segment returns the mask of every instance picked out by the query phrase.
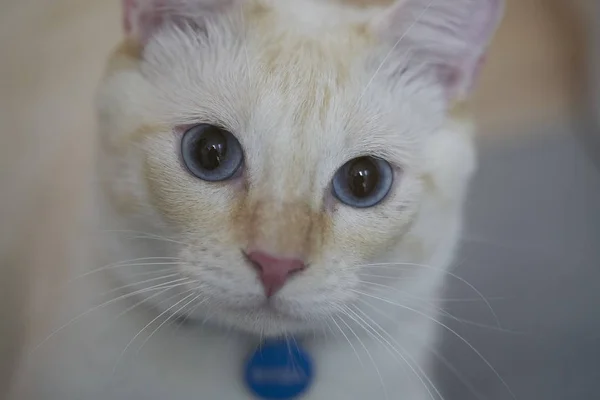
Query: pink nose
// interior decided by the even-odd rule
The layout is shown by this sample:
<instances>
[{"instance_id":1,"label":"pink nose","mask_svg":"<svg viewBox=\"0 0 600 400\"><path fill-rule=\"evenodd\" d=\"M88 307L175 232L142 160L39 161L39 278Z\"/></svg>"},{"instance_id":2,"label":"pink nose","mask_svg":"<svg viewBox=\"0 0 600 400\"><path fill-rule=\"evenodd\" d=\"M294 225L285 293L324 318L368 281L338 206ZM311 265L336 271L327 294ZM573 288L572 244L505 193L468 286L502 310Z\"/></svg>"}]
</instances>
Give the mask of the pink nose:
<instances>
[{"instance_id":1,"label":"pink nose","mask_svg":"<svg viewBox=\"0 0 600 400\"><path fill-rule=\"evenodd\" d=\"M288 278L296 272L303 270L305 266L303 262L297 259L280 258L258 251L247 254L248 258L253 264L259 275L259 277L264 288L266 296L270 297L283 287Z\"/></svg>"}]
</instances>

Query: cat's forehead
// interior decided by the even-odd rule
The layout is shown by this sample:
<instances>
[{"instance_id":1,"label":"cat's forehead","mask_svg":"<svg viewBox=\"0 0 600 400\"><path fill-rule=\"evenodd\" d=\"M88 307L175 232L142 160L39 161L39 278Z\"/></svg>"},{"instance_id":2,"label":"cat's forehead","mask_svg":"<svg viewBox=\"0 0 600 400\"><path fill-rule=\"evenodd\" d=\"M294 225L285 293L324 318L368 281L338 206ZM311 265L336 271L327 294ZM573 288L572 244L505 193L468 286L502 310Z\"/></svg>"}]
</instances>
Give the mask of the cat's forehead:
<instances>
[{"instance_id":1,"label":"cat's forehead","mask_svg":"<svg viewBox=\"0 0 600 400\"><path fill-rule=\"evenodd\" d=\"M218 123L231 130L243 144L255 173L264 177L276 171L280 179L292 179L301 186L320 178L326 181L339 166L350 159L364 154L375 155L400 163L406 162L415 143L410 117L402 118L402 102L377 80L372 80L373 71L365 69L368 51L374 42L358 19L345 18L345 22L324 28L317 24L312 31L301 21L288 21L271 9L249 7L238 20L235 15L208 26L206 36L175 29L162 32L147 50L147 76L158 89L157 96L162 99L156 113L163 113L170 122L183 125L198 122Z\"/></svg>"},{"instance_id":2,"label":"cat's forehead","mask_svg":"<svg viewBox=\"0 0 600 400\"><path fill-rule=\"evenodd\" d=\"M299 9L293 12L294 18L286 17L290 7L279 8L266 5L275 2L251 1L240 11L233 10L226 17L222 16L204 23L205 28L198 32L188 29L164 29L146 51L146 57L154 74L151 79L159 79L163 84L159 89L175 91L185 95L193 94L191 89L203 89L198 95L226 97L229 91L239 92L238 99L246 104L256 103L258 98L277 93L288 100L279 104L282 108L296 106L297 101L289 102L290 98L301 101L305 107L297 107L297 112L309 112L312 104L328 105L331 100L340 100L342 92L357 87L357 73L366 49L372 45L372 39L364 23L347 21L329 26L325 23L305 22Z\"/></svg>"},{"instance_id":3,"label":"cat's forehead","mask_svg":"<svg viewBox=\"0 0 600 400\"><path fill-rule=\"evenodd\" d=\"M347 119L348 123L358 120L358 115L383 121L385 114L403 104L391 105L393 93L381 86L381 81L371 81L372 71L365 69L368 40L354 40L343 33L352 32L350 28L337 35L332 34L319 38L299 34L258 35L241 39L197 40L182 32L166 32L146 50L145 74L155 87L165 114L172 119L194 119L215 118L233 128L245 119L256 117L255 121L264 120L292 123L297 127L318 123L326 125L336 119ZM233 32L225 31L222 36L235 36Z\"/></svg>"}]
</instances>

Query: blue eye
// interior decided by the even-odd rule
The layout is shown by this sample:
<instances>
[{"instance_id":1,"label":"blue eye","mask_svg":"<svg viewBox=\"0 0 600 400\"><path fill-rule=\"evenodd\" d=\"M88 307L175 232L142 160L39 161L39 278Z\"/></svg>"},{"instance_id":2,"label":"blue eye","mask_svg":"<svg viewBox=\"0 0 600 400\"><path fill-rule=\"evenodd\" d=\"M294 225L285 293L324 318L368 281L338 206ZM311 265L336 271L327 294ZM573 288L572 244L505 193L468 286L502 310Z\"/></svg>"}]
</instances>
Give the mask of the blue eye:
<instances>
[{"instance_id":1,"label":"blue eye","mask_svg":"<svg viewBox=\"0 0 600 400\"><path fill-rule=\"evenodd\" d=\"M351 160L341 167L336 173L332 182L332 188L334 196L341 202L349 206L357 208L366 208L375 206L383 200L388 194L392 186L393 180L393 170L390 164L384 160L373 157L365 156Z\"/></svg>"},{"instance_id":2,"label":"blue eye","mask_svg":"<svg viewBox=\"0 0 600 400\"><path fill-rule=\"evenodd\" d=\"M241 167L244 160L243 151L239 142L230 132L216 126L207 124L201 124L188 129L183 135L181 142L181 151L183 162L190 173L200 179L207 181L213 182L226 180L232 178Z\"/></svg>"}]
</instances>

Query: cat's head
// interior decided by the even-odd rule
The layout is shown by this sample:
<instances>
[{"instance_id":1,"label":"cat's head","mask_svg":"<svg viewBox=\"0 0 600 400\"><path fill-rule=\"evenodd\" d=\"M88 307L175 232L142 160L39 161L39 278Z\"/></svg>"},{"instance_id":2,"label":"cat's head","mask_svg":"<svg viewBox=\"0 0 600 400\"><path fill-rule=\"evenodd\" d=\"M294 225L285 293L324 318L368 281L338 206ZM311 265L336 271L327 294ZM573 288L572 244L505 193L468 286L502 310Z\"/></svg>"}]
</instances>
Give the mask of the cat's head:
<instances>
[{"instance_id":1,"label":"cat's head","mask_svg":"<svg viewBox=\"0 0 600 400\"><path fill-rule=\"evenodd\" d=\"M501 12L501 0L402 0L385 7L360 8L323 0L124 0L127 39L114 55L98 96L107 190L119 214L173 239L175 256L184 261L172 270L193 281L201 297L199 312L244 330L274 334L299 330L343 310L360 294L361 264L389 257L415 262L428 262L455 235L462 197L472 166L471 148L464 132L448 128L450 108L468 94Z\"/></svg>"}]
</instances>

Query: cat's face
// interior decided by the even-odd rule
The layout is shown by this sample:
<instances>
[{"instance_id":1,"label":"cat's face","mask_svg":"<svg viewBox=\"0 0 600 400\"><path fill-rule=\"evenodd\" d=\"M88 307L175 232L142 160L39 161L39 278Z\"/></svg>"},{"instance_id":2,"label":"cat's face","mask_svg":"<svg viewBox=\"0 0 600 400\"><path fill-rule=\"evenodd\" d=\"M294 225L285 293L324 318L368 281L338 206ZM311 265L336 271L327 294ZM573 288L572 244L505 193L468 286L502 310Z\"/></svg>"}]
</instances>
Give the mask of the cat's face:
<instances>
[{"instance_id":1,"label":"cat's face","mask_svg":"<svg viewBox=\"0 0 600 400\"><path fill-rule=\"evenodd\" d=\"M150 5L136 9L134 2L125 1L129 26L139 43L124 46L113 59L112 67L100 93L100 113L110 173L108 192L123 217L140 218L160 234L175 238L174 255L183 261L172 269L192 282L189 287L196 287L203 305L198 312L247 331L275 334L300 330L341 311L360 294L361 265L391 256L414 262L427 262L444 238L445 224L455 219L471 165L468 144L438 149L439 137L447 121L448 101L472 78L452 76L464 66L444 66L433 51L431 66L424 60L413 60L391 31L377 29L395 18L407 28L397 11L338 9L323 2L270 1L234 1L217 7L206 1L174 2L170 10ZM407 1L406 14L411 8L426 1ZM473 58L475 66L482 49Z\"/></svg>"}]
</instances>

